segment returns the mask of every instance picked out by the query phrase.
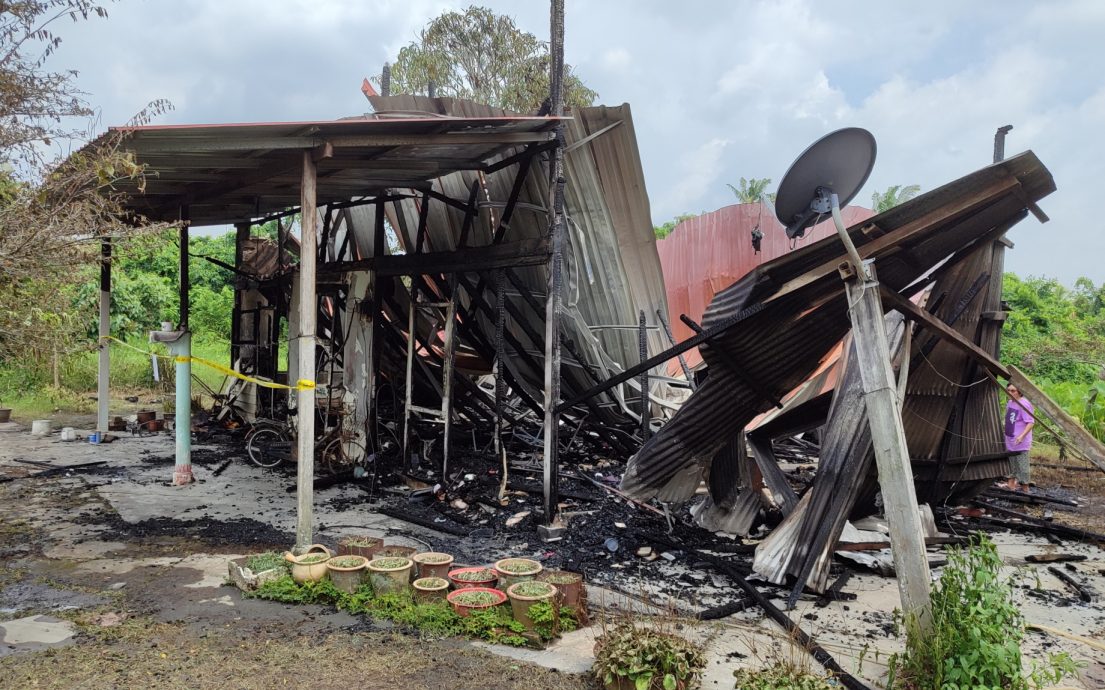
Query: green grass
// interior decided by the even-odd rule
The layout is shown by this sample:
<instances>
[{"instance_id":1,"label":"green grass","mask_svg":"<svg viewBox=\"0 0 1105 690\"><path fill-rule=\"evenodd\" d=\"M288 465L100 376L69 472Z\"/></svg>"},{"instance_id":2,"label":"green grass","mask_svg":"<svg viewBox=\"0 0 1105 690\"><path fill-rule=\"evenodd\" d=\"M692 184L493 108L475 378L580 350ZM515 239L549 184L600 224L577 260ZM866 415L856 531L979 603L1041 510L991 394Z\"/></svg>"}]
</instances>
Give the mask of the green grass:
<instances>
[{"instance_id":1,"label":"green grass","mask_svg":"<svg viewBox=\"0 0 1105 690\"><path fill-rule=\"evenodd\" d=\"M98 351L91 350L73 353L62 358L59 364L60 387L54 387L52 366L33 362L0 364L0 403L13 409L13 416L22 419L41 417L57 412L76 414L94 413L98 365ZM150 356L113 342L110 352L110 387L113 399L127 396L154 397L171 400L174 393L174 363L168 359L159 359L161 383L154 381ZM192 355L224 365L229 363L230 345L228 341L202 337L193 343ZM219 392L224 385L225 375L200 363L193 363L193 397L206 395L206 388ZM127 344L139 349L168 354L167 348L132 338Z\"/></svg>"}]
</instances>

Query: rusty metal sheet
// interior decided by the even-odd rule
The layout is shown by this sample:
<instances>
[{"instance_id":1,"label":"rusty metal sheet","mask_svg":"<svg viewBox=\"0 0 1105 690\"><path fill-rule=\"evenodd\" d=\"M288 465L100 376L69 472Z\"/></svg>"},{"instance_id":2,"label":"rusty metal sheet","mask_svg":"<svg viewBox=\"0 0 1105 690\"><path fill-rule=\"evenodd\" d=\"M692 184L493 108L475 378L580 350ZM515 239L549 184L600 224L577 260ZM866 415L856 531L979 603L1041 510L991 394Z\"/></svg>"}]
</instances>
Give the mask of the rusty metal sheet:
<instances>
[{"instance_id":1,"label":"rusty metal sheet","mask_svg":"<svg viewBox=\"0 0 1105 690\"><path fill-rule=\"evenodd\" d=\"M707 307L716 293L726 288L759 266L836 233L832 222L822 222L809 229L804 237L798 240L789 240L768 203L732 205L682 221L666 238L656 243L663 271L669 309L669 319L676 342L695 335L680 319L681 313L700 323ZM875 215L871 210L857 206L847 206L842 211L846 224L850 227ZM702 357L696 347L685 354L688 365L693 369L702 366ZM751 242L751 233L755 230L762 232L760 251L756 252ZM681 376L682 372L677 361L668 364L669 376Z\"/></svg>"}]
</instances>

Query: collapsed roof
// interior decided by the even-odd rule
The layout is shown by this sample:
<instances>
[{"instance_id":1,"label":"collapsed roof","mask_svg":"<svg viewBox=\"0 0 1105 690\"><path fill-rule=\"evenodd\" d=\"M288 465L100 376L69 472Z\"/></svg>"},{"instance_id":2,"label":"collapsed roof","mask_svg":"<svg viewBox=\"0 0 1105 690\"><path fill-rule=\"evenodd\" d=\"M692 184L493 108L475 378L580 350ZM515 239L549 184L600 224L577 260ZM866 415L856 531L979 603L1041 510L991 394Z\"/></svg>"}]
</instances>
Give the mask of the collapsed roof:
<instances>
[{"instance_id":1,"label":"collapsed roof","mask_svg":"<svg viewBox=\"0 0 1105 690\"><path fill-rule=\"evenodd\" d=\"M846 259L840 241L830 237L760 266L714 297L702 320L705 328L726 326L726 332L700 347L711 374L676 414L630 461L621 488L634 497L678 501L690 499L701 481L709 477L711 497L721 501L737 479L737 469L731 465L714 467L715 456L757 415L765 411L808 377L826 354L850 329L844 290L836 269ZM984 242L996 240L1042 198L1056 189L1050 174L1034 154L1029 151L973 173L852 227L848 231L863 258L874 260L883 289L908 295L924 286L918 280L942 263L955 266Z\"/></svg>"}]
</instances>

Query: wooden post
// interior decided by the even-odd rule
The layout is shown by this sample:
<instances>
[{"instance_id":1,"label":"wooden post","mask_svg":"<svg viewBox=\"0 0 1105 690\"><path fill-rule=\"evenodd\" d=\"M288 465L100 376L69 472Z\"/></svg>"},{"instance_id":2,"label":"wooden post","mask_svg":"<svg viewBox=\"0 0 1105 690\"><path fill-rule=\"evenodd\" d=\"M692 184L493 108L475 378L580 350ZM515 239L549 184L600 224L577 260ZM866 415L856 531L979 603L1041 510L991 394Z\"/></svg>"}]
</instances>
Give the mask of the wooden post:
<instances>
[{"instance_id":1,"label":"wooden post","mask_svg":"<svg viewBox=\"0 0 1105 690\"><path fill-rule=\"evenodd\" d=\"M315 394L314 385L317 305L316 300L316 227L317 223L316 200L317 169L311 151L304 151L301 187L301 232L298 333L290 336L299 338L298 351L298 372L299 378L297 396L297 507L296 552L301 553L314 542L313 525L313 509L315 406Z\"/></svg>"},{"instance_id":2,"label":"wooden post","mask_svg":"<svg viewBox=\"0 0 1105 690\"><path fill-rule=\"evenodd\" d=\"M456 347L455 329L456 321L457 299L456 279L454 274L450 279L450 300L445 311L445 316L443 364L443 390L441 408L444 429L442 471L442 481L447 481L448 465L451 447L451 440L453 409L453 389Z\"/></svg>"},{"instance_id":3,"label":"wooden post","mask_svg":"<svg viewBox=\"0 0 1105 690\"><path fill-rule=\"evenodd\" d=\"M548 273L546 304L544 380L543 477L543 502L545 527L558 526L558 447L560 382L561 348L559 323L562 307L562 281L564 242L564 220L563 216L564 194L563 155L564 134L563 125L558 125L550 170L550 227L551 255ZM563 66L564 0L552 0L550 28L550 97L553 115L558 117L563 115Z\"/></svg>"},{"instance_id":4,"label":"wooden post","mask_svg":"<svg viewBox=\"0 0 1105 690\"><path fill-rule=\"evenodd\" d=\"M179 320L178 329L184 331L188 330L190 306L189 240L189 210L187 206L183 206L180 213L181 217L181 224L179 230Z\"/></svg>"},{"instance_id":5,"label":"wooden post","mask_svg":"<svg viewBox=\"0 0 1105 690\"><path fill-rule=\"evenodd\" d=\"M891 364L882 303L873 265L869 265L869 278L864 278L862 266L854 267L858 277L844 282L863 388L864 397L892 548L903 612L916 620L916 632L926 634L931 630L930 577L912 471ZM915 630L911 627L907 631L911 636Z\"/></svg>"},{"instance_id":6,"label":"wooden post","mask_svg":"<svg viewBox=\"0 0 1105 690\"><path fill-rule=\"evenodd\" d=\"M104 236L101 241L101 258L99 316L99 349L97 387L97 430L102 433L107 433L109 422L109 395L110 344L106 337L110 335L111 264L112 247L110 237Z\"/></svg>"},{"instance_id":7,"label":"wooden post","mask_svg":"<svg viewBox=\"0 0 1105 690\"><path fill-rule=\"evenodd\" d=\"M232 326L230 366L236 368L240 355L240 347L238 343L242 338L241 312L242 306L242 294L243 290L240 284L241 278L235 275L234 305L232 315ZM234 268L238 270L242 269L242 260L245 243L249 240L251 231L251 222L236 223L235 252ZM255 320L259 317L255 316Z\"/></svg>"}]
</instances>

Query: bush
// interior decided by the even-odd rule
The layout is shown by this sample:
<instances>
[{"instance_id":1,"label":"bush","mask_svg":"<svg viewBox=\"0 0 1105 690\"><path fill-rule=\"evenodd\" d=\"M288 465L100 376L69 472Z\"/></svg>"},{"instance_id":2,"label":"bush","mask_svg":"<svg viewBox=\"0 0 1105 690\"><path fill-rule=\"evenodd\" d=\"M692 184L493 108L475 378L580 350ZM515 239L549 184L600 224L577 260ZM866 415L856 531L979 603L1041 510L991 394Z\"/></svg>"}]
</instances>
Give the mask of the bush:
<instances>
[{"instance_id":1,"label":"bush","mask_svg":"<svg viewBox=\"0 0 1105 690\"><path fill-rule=\"evenodd\" d=\"M705 658L699 646L681 637L646 628L639 628L631 623L620 623L608 630L596 643L593 672L600 683L611 684L623 679L631 682L637 690L681 690L692 687L698 683L705 665Z\"/></svg>"},{"instance_id":2,"label":"bush","mask_svg":"<svg viewBox=\"0 0 1105 690\"><path fill-rule=\"evenodd\" d=\"M983 535L974 539L967 550L953 548L948 550L948 563L932 591L932 631L929 635L910 634L905 655L895 655L891 658L889 687L913 690L973 690L977 688L1000 688L1010 690L1023 690L1057 682L1075 670L1075 664L1066 653L1051 655L1046 666L1036 666L1026 675L1022 669L1021 643L1025 632L1024 620L1014 601L1008 579L1001 576L1002 561L993 542Z\"/></svg>"}]
</instances>

